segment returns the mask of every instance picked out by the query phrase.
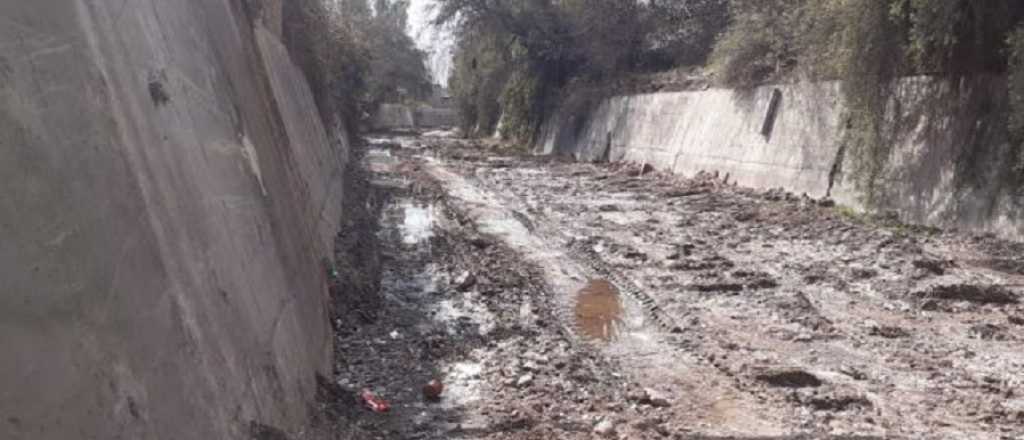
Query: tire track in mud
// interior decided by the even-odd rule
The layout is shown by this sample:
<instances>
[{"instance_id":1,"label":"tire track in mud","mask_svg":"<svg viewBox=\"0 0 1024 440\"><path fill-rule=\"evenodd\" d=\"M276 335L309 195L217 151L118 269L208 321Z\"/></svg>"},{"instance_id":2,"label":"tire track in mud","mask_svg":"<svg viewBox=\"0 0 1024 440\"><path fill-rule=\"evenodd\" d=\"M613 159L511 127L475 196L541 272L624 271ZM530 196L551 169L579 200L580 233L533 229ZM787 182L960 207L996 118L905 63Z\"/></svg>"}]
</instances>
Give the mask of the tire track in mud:
<instances>
[{"instance_id":1,"label":"tire track in mud","mask_svg":"<svg viewBox=\"0 0 1024 440\"><path fill-rule=\"evenodd\" d=\"M555 224L541 213L525 209L511 209L514 215L528 222L529 229L549 243L567 243L563 248L570 259L582 268L590 278L600 278L610 282L652 322L661 330L660 339L676 351L696 358L707 366L711 367L732 380L734 387L761 401L770 401L778 399L766 391L759 382L737 373L711 355L705 354L703 339L709 336L695 333L686 338L687 326L679 323L689 318L685 316L678 317L671 315L653 297L646 293L639 283L617 271L596 252L586 239L578 239L571 234L551 226ZM566 292L557 303L559 316L566 322L574 322L575 318L573 292ZM507 205L521 208L519 200L513 195L497 194ZM574 332L574 338L599 351L602 347ZM727 346L729 342L711 334L712 343L720 347ZM477 178L464 178L479 187L485 187Z\"/></svg>"}]
</instances>

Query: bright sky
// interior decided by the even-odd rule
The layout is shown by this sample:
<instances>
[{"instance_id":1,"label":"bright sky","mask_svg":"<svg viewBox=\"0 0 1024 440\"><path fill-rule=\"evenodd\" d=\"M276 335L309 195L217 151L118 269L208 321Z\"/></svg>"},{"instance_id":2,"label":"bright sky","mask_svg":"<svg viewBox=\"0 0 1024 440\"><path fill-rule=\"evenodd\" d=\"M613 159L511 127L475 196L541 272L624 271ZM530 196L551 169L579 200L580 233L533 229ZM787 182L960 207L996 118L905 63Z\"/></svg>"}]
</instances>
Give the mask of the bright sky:
<instances>
[{"instance_id":1,"label":"bright sky","mask_svg":"<svg viewBox=\"0 0 1024 440\"><path fill-rule=\"evenodd\" d=\"M436 12L436 0L410 0L409 19L409 32L421 49L427 52L427 59L428 67L434 77L434 82L447 86L447 79L452 69L453 39L450 31L433 27L430 22Z\"/></svg>"}]
</instances>

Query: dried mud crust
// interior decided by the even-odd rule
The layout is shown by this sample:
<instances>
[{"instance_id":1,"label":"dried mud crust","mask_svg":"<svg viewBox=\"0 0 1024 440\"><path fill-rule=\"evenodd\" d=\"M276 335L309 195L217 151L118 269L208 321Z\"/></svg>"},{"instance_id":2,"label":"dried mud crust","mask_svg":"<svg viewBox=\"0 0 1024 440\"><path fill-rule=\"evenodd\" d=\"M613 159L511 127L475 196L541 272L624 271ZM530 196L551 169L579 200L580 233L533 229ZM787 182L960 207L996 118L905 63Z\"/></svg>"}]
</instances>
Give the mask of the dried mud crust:
<instances>
[{"instance_id":1,"label":"dried mud crust","mask_svg":"<svg viewBox=\"0 0 1024 440\"><path fill-rule=\"evenodd\" d=\"M438 144L438 152L446 166L505 199L539 230L554 230L571 239L572 255L620 284L640 289L633 296L668 323L663 330L677 333L680 344L738 382L757 401L780 402L795 415L785 432L854 433L903 437L1017 438L1024 433L1024 385L1019 374L1024 358L1018 347L1024 331L1020 300L1024 259L1022 245L997 239L907 226L885 219L851 216L825 203L775 190L763 191L739 188L712 174L689 179L655 173L640 174L637 166L588 164L515 157L489 158L480 152ZM693 400L717 400L723 396L693 395Z\"/></svg>"}]
</instances>

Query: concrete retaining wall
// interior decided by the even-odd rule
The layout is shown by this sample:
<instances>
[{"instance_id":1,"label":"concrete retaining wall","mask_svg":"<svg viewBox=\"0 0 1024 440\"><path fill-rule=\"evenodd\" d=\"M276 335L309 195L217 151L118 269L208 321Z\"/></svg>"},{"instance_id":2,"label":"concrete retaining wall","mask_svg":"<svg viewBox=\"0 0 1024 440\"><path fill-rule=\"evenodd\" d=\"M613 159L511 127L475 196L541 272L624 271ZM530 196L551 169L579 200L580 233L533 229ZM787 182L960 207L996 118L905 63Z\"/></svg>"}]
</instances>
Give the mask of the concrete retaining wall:
<instances>
[{"instance_id":1,"label":"concrete retaining wall","mask_svg":"<svg viewBox=\"0 0 1024 440\"><path fill-rule=\"evenodd\" d=\"M305 423L315 390L315 374L330 372L330 331L326 315L327 295L321 258L331 255L331 241L340 220L341 171L348 155L343 136L328 139L306 84L273 33L252 27L239 0L134 0L130 1L0 0L0 187L0 232L5 237L0 248L0 348L0 439L132 438L247 439L252 421L291 430Z\"/></svg>"},{"instance_id":2,"label":"concrete retaining wall","mask_svg":"<svg viewBox=\"0 0 1024 440\"><path fill-rule=\"evenodd\" d=\"M854 183L852 154L840 154L845 124L838 83L805 84L770 86L745 91L718 89L614 97L588 112L556 112L543 124L536 148L539 153L576 155L579 159L645 162L663 170L689 175L702 171L716 171L745 187L780 188L817 197L831 196L843 205L864 209L865 193ZM888 120L892 146L873 208L896 211L907 222L992 232L1011 238L1024 238L1024 218L1019 207L1024 203L1006 183L1012 157L1005 127L1006 87L1003 78L983 77L963 80L906 79L896 89Z\"/></svg>"},{"instance_id":3,"label":"concrete retaining wall","mask_svg":"<svg viewBox=\"0 0 1024 440\"><path fill-rule=\"evenodd\" d=\"M459 125L458 115L456 111L450 108L434 107L425 105L415 106L400 104L382 104L373 117L371 123L371 128L376 131L449 128Z\"/></svg>"}]
</instances>

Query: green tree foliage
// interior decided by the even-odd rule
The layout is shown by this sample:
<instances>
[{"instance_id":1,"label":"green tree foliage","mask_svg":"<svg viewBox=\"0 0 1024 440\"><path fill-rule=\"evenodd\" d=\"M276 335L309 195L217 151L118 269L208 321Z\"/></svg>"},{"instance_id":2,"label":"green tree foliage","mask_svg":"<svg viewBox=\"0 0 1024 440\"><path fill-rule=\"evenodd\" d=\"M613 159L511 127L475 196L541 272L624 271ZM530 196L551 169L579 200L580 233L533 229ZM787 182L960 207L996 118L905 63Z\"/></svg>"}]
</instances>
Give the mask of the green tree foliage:
<instances>
[{"instance_id":1,"label":"green tree foliage","mask_svg":"<svg viewBox=\"0 0 1024 440\"><path fill-rule=\"evenodd\" d=\"M362 98L367 87L365 79L369 68L370 51L352 25L351 21L344 20L338 12L327 7L323 0L293 0L284 3L283 38L293 59L303 71L309 83L320 112L328 126L334 126L333 118L338 118L347 126L349 133L354 133L362 113Z\"/></svg>"},{"instance_id":2,"label":"green tree foliage","mask_svg":"<svg viewBox=\"0 0 1024 440\"><path fill-rule=\"evenodd\" d=\"M1024 24L1020 24L1008 38L1010 73L1008 82L1011 111L1009 123L1012 136L1016 146L1017 162L1015 168L1018 178L1024 179Z\"/></svg>"},{"instance_id":3,"label":"green tree foliage","mask_svg":"<svg viewBox=\"0 0 1024 440\"><path fill-rule=\"evenodd\" d=\"M350 133L354 133L360 121L382 102L408 100L426 97L432 89L422 51L418 50L406 31L408 0L376 0L372 8L367 0L289 0L284 3L284 40L296 62L306 75L320 111L328 125L333 125L333 118L337 117L347 125Z\"/></svg>"},{"instance_id":4,"label":"green tree foliage","mask_svg":"<svg viewBox=\"0 0 1024 440\"><path fill-rule=\"evenodd\" d=\"M1007 120L1019 144L1024 144L1024 0L442 0L438 22L455 23L459 38L454 72L450 85L466 123L468 133L491 134L501 115L505 133L529 141L553 102L593 101L564 96L566 90L601 90L595 84L610 83L622 76L681 66L703 66L719 83L732 87L749 87L765 83L804 80L837 80L846 105L844 143L853 164L853 175L866 194L875 194L888 158L896 127L884 116L894 111L897 78L914 75L959 76L981 74L1007 74L1012 111Z\"/></svg>"},{"instance_id":5,"label":"green tree foliage","mask_svg":"<svg viewBox=\"0 0 1024 440\"><path fill-rule=\"evenodd\" d=\"M459 37L454 73L450 85L468 126L477 134L488 134L492 132L500 114L504 112L507 131L518 138L529 139L535 131L547 108L563 87L573 81L597 82L651 69L663 69L686 63L701 63L709 52L714 36L726 22L726 0L505 0L439 0L441 6L438 23L456 23Z\"/></svg>"},{"instance_id":6,"label":"green tree foliage","mask_svg":"<svg viewBox=\"0 0 1024 440\"><path fill-rule=\"evenodd\" d=\"M720 32L725 29L728 22L728 2L724 0L693 0L689 1L671 0L651 0L648 5L649 26L652 30L648 35L646 45L649 52L644 62L648 63L647 67L654 69L666 69L681 65L699 65L705 62Z\"/></svg>"},{"instance_id":7,"label":"green tree foliage","mask_svg":"<svg viewBox=\"0 0 1024 440\"><path fill-rule=\"evenodd\" d=\"M733 18L731 24L716 44L712 60L712 66L720 75L720 80L727 85L738 86L754 84L774 78L784 69L795 65L800 54L799 45L801 40L799 30L805 12L809 6L809 0L733 0L730 4L730 10Z\"/></svg>"},{"instance_id":8,"label":"green tree foliage","mask_svg":"<svg viewBox=\"0 0 1024 440\"><path fill-rule=\"evenodd\" d=\"M432 92L432 86L425 62L425 53L418 49L407 31L409 0L375 0L374 16L354 24L360 27L373 55L370 62L369 98L372 107L384 102L398 102L425 98Z\"/></svg>"},{"instance_id":9,"label":"green tree foliage","mask_svg":"<svg viewBox=\"0 0 1024 440\"><path fill-rule=\"evenodd\" d=\"M462 123L464 132L477 135L486 135L491 133L497 124L501 111L499 100L513 65L510 45L491 33L481 33L478 38L464 38L459 40L455 55L454 68L449 81L449 89L462 116Z\"/></svg>"},{"instance_id":10,"label":"green tree foliage","mask_svg":"<svg viewBox=\"0 0 1024 440\"><path fill-rule=\"evenodd\" d=\"M1023 41L1011 31L1024 19L1024 2L1016 0L731 0L731 23L716 44L712 57L713 70L721 83L731 86L752 86L768 81L786 81L804 77L839 80L847 106L845 141L853 161L857 180L868 195L875 194L880 174L890 153L892 127L887 127L885 116L893 102L895 82L899 77L922 74L948 76L1008 72L1011 79L1011 97L1017 109L1024 109L1015 95L1024 96L1013 89L1023 67L1014 45ZM1012 116L1012 120L1024 121L1024 117Z\"/></svg>"},{"instance_id":11,"label":"green tree foliage","mask_svg":"<svg viewBox=\"0 0 1024 440\"><path fill-rule=\"evenodd\" d=\"M1010 125L1013 132L1020 141L1024 141L1024 24L1021 24L1008 38L1010 71L1009 86L1009 93L1013 110L1010 121Z\"/></svg>"}]
</instances>

